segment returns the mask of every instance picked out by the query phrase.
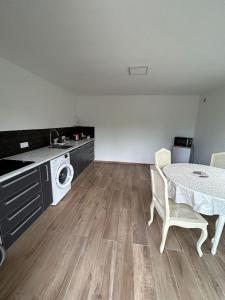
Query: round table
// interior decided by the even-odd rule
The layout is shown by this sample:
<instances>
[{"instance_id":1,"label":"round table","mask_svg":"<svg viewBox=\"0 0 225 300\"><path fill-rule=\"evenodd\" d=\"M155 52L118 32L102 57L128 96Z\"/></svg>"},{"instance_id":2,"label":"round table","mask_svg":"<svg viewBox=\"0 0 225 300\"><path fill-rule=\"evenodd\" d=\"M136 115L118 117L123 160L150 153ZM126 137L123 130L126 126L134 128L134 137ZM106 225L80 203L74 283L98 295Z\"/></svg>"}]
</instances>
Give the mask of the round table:
<instances>
[{"instance_id":1,"label":"round table","mask_svg":"<svg viewBox=\"0 0 225 300\"><path fill-rule=\"evenodd\" d=\"M225 222L225 170L209 166L194 164L181 163L177 164L172 164L167 166L162 170L168 179L168 189L169 197L175 200L176 203L184 203L189 205L197 212L208 215L220 215L216 223L216 229L215 236L213 240L212 254L215 255ZM202 172L203 175L207 175L209 177L202 177L198 174L193 174L196 171Z\"/></svg>"}]
</instances>

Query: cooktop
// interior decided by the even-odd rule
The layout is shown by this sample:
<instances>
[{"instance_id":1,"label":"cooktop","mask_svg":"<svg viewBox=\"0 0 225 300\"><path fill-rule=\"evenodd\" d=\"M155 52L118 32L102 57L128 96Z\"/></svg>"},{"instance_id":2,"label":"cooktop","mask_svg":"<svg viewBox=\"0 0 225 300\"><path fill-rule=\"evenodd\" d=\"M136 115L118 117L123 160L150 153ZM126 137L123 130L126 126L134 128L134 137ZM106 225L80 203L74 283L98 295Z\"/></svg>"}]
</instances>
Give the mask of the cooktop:
<instances>
[{"instance_id":1,"label":"cooktop","mask_svg":"<svg viewBox=\"0 0 225 300\"><path fill-rule=\"evenodd\" d=\"M32 161L26 161L14 160L4 159L0 159L0 176L11 172L24 167L33 163L35 163Z\"/></svg>"}]
</instances>

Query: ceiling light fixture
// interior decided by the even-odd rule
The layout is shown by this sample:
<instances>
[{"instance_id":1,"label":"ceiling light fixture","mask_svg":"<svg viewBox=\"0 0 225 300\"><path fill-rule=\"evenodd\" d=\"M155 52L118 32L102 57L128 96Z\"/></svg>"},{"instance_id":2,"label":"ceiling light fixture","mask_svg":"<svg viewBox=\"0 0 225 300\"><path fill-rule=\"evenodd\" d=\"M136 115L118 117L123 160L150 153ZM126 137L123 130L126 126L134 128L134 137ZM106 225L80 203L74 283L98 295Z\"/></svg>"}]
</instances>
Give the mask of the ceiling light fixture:
<instances>
[{"instance_id":1,"label":"ceiling light fixture","mask_svg":"<svg viewBox=\"0 0 225 300\"><path fill-rule=\"evenodd\" d=\"M131 66L133 67L128 67L128 72L130 76L143 75L145 75L145 77L148 73L148 66Z\"/></svg>"}]
</instances>

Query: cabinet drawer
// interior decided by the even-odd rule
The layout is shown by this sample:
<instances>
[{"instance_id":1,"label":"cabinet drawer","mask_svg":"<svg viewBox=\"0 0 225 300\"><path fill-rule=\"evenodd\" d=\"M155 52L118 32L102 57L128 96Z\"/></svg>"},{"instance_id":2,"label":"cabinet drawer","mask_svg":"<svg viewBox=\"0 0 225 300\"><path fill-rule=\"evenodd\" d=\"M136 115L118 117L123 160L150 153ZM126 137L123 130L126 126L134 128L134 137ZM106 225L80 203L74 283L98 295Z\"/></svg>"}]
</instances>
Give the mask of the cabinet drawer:
<instances>
[{"instance_id":1,"label":"cabinet drawer","mask_svg":"<svg viewBox=\"0 0 225 300\"><path fill-rule=\"evenodd\" d=\"M31 212L27 217L27 218L20 223L15 227L10 230L7 234L3 235L3 245L7 248L26 230L41 214L43 210L43 207L40 205Z\"/></svg>"},{"instance_id":2,"label":"cabinet drawer","mask_svg":"<svg viewBox=\"0 0 225 300\"><path fill-rule=\"evenodd\" d=\"M86 144L87 145L93 147L94 147L94 141L92 141Z\"/></svg>"},{"instance_id":3,"label":"cabinet drawer","mask_svg":"<svg viewBox=\"0 0 225 300\"><path fill-rule=\"evenodd\" d=\"M86 148L92 148L93 150L94 146L94 142L90 142L84 145Z\"/></svg>"},{"instance_id":4,"label":"cabinet drawer","mask_svg":"<svg viewBox=\"0 0 225 300\"><path fill-rule=\"evenodd\" d=\"M12 213L16 210L23 206L24 203L26 203L41 191L41 186L40 181L36 181L29 185L26 185L26 187L20 187L20 190L15 193L7 198L0 202L0 219L5 217Z\"/></svg>"},{"instance_id":5,"label":"cabinet drawer","mask_svg":"<svg viewBox=\"0 0 225 300\"><path fill-rule=\"evenodd\" d=\"M21 187L24 188L25 188L30 185L34 182L39 180L40 179L39 168L35 168L16 176L5 181L0 183L0 202L7 198L20 192L21 191Z\"/></svg>"},{"instance_id":6,"label":"cabinet drawer","mask_svg":"<svg viewBox=\"0 0 225 300\"><path fill-rule=\"evenodd\" d=\"M90 142L86 144L85 144L79 148L88 149L94 149L94 142Z\"/></svg>"},{"instance_id":7,"label":"cabinet drawer","mask_svg":"<svg viewBox=\"0 0 225 300\"><path fill-rule=\"evenodd\" d=\"M89 158L89 156L94 156L94 151L93 150L91 151L86 152L86 154Z\"/></svg>"},{"instance_id":8,"label":"cabinet drawer","mask_svg":"<svg viewBox=\"0 0 225 300\"><path fill-rule=\"evenodd\" d=\"M88 163L91 163L94 159L94 157L90 157L88 161Z\"/></svg>"},{"instance_id":9,"label":"cabinet drawer","mask_svg":"<svg viewBox=\"0 0 225 300\"><path fill-rule=\"evenodd\" d=\"M88 154L94 153L94 147L87 145L86 145L81 148L83 153L85 153L85 155L90 155Z\"/></svg>"},{"instance_id":10,"label":"cabinet drawer","mask_svg":"<svg viewBox=\"0 0 225 300\"><path fill-rule=\"evenodd\" d=\"M1 227L3 235L20 223L29 216L31 212L32 212L38 207L42 204L42 199L41 194L37 194L27 202L21 207L20 207L12 213L8 215L5 219L3 219L1 223Z\"/></svg>"},{"instance_id":11,"label":"cabinet drawer","mask_svg":"<svg viewBox=\"0 0 225 300\"><path fill-rule=\"evenodd\" d=\"M87 161L89 162L94 160L94 153L90 153L87 157Z\"/></svg>"},{"instance_id":12,"label":"cabinet drawer","mask_svg":"<svg viewBox=\"0 0 225 300\"><path fill-rule=\"evenodd\" d=\"M94 153L94 149L93 148L90 148L86 149L87 156L88 155L93 154Z\"/></svg>"}]
</instances>

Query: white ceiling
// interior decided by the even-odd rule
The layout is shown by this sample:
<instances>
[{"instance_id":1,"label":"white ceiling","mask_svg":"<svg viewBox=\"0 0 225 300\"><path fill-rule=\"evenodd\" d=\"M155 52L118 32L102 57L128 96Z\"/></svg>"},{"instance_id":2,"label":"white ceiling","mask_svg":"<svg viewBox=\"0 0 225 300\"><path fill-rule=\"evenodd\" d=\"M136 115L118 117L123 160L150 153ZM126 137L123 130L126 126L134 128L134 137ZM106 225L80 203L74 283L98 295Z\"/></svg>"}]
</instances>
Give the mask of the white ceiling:
<instances>
[{"instance_id":1,"label":"white ceiling","mask_svg":"<svg viewBox=\"0 0 225 300\"><path fill-rule=\"evenodd\" d=\"M225 0L219 0L88 0L0 0L0 56L5 58L77 94L89 94L93 95L112 94L198 94L225 84ZM149 65L149 76L128 76L128 66Z\"/></svg>"}]
</instances>

